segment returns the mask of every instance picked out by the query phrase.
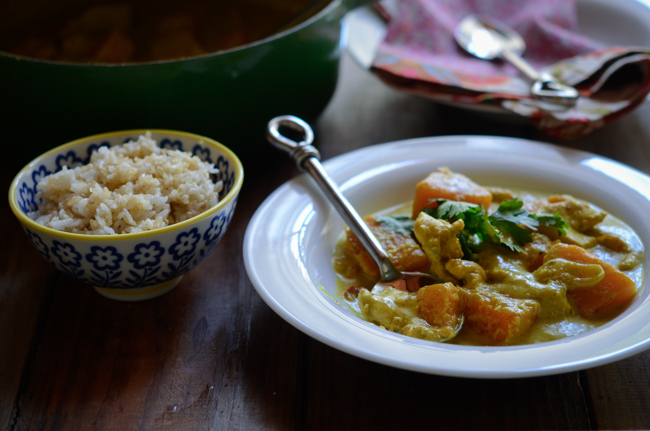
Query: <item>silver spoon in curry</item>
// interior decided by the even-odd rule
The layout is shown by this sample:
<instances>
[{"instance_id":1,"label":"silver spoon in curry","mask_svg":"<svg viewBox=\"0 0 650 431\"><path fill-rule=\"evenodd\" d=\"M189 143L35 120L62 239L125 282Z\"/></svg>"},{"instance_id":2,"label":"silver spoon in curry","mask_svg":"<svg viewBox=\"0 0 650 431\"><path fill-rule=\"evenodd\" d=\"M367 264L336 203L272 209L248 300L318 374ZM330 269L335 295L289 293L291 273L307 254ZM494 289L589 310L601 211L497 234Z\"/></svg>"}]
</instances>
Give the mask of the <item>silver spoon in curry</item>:
<instances>
[{"instance_id":1,"label":"silver spoon in curry","mask_svg":"<svg viewBox=\"0 0 650 431\"><path fill-rule=\"evenodd\" d=\"M267 125L267 138L271 144L280 149L288 152L301 170L310 174L327 198L333 205L379 267L380 275L380 281L372 288L373 292L380 292L387 287L414 292L423 286L434 282L430 274L415 272L401 272L395 268L383 247L351 204L343 195L337 185L329 176L320 162L320 153L312 144L315 137L310 126L302 120L294 116L280 116L272 119ZM294 134L301 140L297 141L283 133Z\"/></svg>"}]
</instances>

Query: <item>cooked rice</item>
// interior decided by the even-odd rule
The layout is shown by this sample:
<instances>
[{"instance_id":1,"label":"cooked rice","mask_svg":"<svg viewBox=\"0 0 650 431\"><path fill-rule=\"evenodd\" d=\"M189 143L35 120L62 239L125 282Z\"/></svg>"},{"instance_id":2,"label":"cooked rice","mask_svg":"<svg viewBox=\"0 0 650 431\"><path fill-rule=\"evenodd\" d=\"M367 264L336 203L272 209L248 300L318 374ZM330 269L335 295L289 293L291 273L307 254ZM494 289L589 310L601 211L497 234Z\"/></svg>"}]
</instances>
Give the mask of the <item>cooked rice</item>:
<instances>
[{"instance_id":1,"label":"cooked rice","mask_svg":"<svg viewBox=\"0 0 650 431\"><path fill-rule=\"evenodd\" d=\"M214 166L187 152L160 148L148 132L137 140L109 148L101 147L92 153L89 164L69 169L65 167L59 172L46 176L38 182L36 197L43 199L38 210L27 214L35 221L47 227L68 232L92 234L116 234L146 231L174 224L195 216L218 203L222 182L212 182L211 175L219 172Z\"/></svg>"}]
</instances>

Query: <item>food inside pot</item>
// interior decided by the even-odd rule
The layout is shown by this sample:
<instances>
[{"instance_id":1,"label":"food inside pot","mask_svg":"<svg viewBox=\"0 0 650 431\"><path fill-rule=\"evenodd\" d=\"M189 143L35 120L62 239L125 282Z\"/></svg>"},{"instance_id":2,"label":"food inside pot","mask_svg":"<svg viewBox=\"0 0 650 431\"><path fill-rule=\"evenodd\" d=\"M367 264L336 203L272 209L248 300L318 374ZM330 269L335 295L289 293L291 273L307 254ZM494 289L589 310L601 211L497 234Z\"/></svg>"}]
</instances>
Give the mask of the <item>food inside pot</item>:
<instances>
[{"instance_id":1,"label":"food inside pot","mask_svg":"<svg viewBox=\"0 0 650 431\"><path fill-rule=\"evenodd\" d=\"M19 26L16 22L24 19L12 17L11 8L0 19L0 50L40 60L88 63L122 63L156 61L186 58L229 49L252 43L298 24L316 13L328 4L330 0L246 0L242 1L208 0L148 2L134 0L106 3L84 3L58 7L55 12L36 15L32 20Z\"/></svg>"},{"instance_id":2,"label":"food inside pot","mask_svg":"<svg viewBox=\"0 0 650 431\"><path fill-rule=\"evenodd\" d=\"M352 232L347 228L336 247L333 262L339 277L340 298L360 317L390 331L430 341L477 345L500 345L529 344L560 339L592 330L613 319L629 306L643 282L644 249L641 240L629 225L592 204L569 195L549 195L532 191L485 187L460 174L441 167L418 183L414 190L405 190L405 195L415 196L412 201L366 216L365 220L400 271L426 271L437 281L414 292L391 288L372 288L379 279L378 267Z\"/></svg>"}]
</instances>

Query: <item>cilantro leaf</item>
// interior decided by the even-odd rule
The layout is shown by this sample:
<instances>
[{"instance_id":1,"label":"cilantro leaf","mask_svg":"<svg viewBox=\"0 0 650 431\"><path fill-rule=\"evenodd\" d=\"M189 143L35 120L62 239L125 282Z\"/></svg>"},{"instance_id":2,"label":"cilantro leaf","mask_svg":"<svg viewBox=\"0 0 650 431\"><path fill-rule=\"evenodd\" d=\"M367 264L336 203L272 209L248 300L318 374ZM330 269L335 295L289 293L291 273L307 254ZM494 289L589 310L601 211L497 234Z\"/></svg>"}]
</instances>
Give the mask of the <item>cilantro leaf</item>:
<instances>
[{"instance_id":1,"label":"cilantro leaf","mask_svg":"<svg viewBox=\"0 0 650 431\"><path fill-rule=\"evenodd\" d=\"M391 231L407 236L412 235L415 221L408 216L404 215L395 215L391 216L378 216L374 219L381 224L382 224L385 229Z\"/></svg>"},{"instance_id":2,"label":"cilantro leaf","mask_svg":"<svg viewBox=\"0 0 650 431\"><path fill-rule=\"evenodd\" d=\"M457 220L463 220L465 228L457 235L466 259L472 259L485 248L486 243L504 246L515 252L521 252L524 244L532 241L531 232L537 231L540 225L556 228L560 234L566 234L567 223L557 213L553 215L540 215L531 213L523 208L523 202L517 198L502 202L494 213L490 214L479 205L471 203L441 199L431 200L438 205L434 208L426 208L422 211L433 217L452 223ZM375 219L382 224L384 228L405 235L412 235L415 221L407 216L379 216Z\"/></svg>"},{"instance_id":3,"label":"cilantro leaf","mask_svg":"<svg viewBox=\"0 0 650 431\"><path fill-rule=\"evenodd\" d=\"M428 208L424 211L431 210L435 213L436 218L451 220L463 217L463 214L469 211L474 213L482 208L476 204L465 202L445 200L443 198L433 201L439 204L436 208Z\"/></svg>"},{"instance_id":4,"label":"cilantro leaf","mask_svg":"<svg viewBox=\"0 0 650 431\"><path fill-rule=\"evenodd\" d=\"M484 248L484 243L500 243L501 236L498 230L490 223L487 212L479 205L465 202L442 200L438 200L439 205L435 208L428 208L422 211L424 211L433 217L447 221L452 223L457 220L463 220L464 224L464 229L457 235L465 256L469 258L478 253Z\"/></svg>"},{"instance_id":5,"label":"cilantro leaf","mask_svg":"<svg viewBox=\"0 0 650 431\"><path fill-rule=\"evenodd\" d=\"M557 229L561 235L566 235L566 230L569 226L567 222L563 220L559 214L555 213L554 215L541 215L533 214L533 217L535 217L541 225L545 225Z\"/></svg>"},{"instance_id":6,"label":"cilantro leaf","mask_svg":"<svg viewBox=\"0 0 650 431\"><path fill-rule=\"evenodd\" d=\"M494 227L503 233L511 236L515 243L514 245L509 241L502 241L508 246L516 250L519 245L533 241L529 231L536 231L539 224L538 220L531 215L528 211L522 208L523 202L515 198L512 200L502 202L494 213L489 216L489 220Z\"/></svg>"}]
</instances>

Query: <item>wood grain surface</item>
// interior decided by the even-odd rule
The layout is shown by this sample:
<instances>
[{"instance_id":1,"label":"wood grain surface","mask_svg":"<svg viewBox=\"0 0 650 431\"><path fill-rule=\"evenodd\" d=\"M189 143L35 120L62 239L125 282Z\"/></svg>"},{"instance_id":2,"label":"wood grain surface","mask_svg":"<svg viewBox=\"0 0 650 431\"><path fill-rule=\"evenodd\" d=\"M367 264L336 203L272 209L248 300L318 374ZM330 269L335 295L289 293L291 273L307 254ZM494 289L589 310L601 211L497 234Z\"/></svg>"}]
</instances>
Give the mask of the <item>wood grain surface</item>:
<instances>
[{"instance_id":1,"label":"wood grain surface","mask_svg":"<svg viewBox=\"0 0 650 431\"><path fill-rule=\"evenodd\" d=\"M0 229L0 427L10 430L297 430L486 429L650 429L650 351L594 369L545 377L502 380L463 379L421 374L377 364L345 354L308 337L281 319L262 301L247 278L242 258L242 243L247 225L258 206L274 189L298 173L290 160L260 139L260 153L243 157L246 175L234 221L217 249L202 263L185 276L177 288L160 298L137 303L124 303L105 299L88 287L54 271L30 245L5 201L1 204ZM389 89L344 56L338 89L330 105L314 126L323 160L368 145L416 137L467 134L514 136L562 145L607 156L650 174L650 104L592 134L573 141L557 142L524 122L501 116L488 116L438 104ZM0 179L5 190L23 164L11 159L1 159Z\"/></svg>"}]
</instances>

